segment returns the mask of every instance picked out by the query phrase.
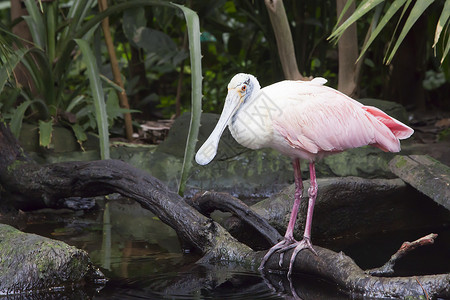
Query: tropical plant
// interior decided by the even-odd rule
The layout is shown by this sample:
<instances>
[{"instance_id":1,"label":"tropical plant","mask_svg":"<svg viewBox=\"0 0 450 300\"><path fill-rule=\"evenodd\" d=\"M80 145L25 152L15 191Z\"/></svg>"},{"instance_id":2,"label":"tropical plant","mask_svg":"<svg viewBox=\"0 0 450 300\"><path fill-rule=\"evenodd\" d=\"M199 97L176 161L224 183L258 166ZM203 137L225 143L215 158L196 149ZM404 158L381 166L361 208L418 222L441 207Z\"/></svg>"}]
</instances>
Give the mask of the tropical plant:
<instances>
[{"instance_id":1,"label":"tropical plant","mask_svg":"<svg viewBox=\"0 0 450 300\"><path fill-rule=\"evenodd\" d=\"M441 14L435 27L434 39L432 45L436 53L439 53L441 57L440 62L443 63L450 49L450 30L448 30L450 22L450 0L443 1L427 0L396 0L392 2L383 0L362 0L352 15L343 23L333 31L329 38L332 39L338 39L349 26L361 18L371 10L375 11L374 16L376 25L371 30L369 38L361 50L360 57L364 54L375 39L381 32L386 25L393 20L398 11L402 8L400 16L397 20L397 24L393 33L391 39L388 49L383 61L387 64L391 62L399 47L408 33L419 18L425 14L425 12L434 1L438 6L443 2ZM348 0L338 20L338 23L349 7L355 0ZM397 37L396 30L401 27L400 33ZM438 47L439 42L443 47Z\"/></svg>"},{"instance_id":2,"label":"tropical plant","mask_svg":"<svg viewBox=\"0 0 450 300\"><path fill-rule=\"evenodd\" d=\"M25 0L25 5L30 15L23 17L27 24L32 37L32 41L23 41L19 37L15 37L15 43L19 49L19 55L15 54L9 56L10 65L4 65L4 82L14 74L10 71L20 62L29 75L30 81L26 82L8 81L9 87L20 92L15 95L23 99L20 104L11 116L11 129L15 135L19 135L23 119L27 111L31 110L31 115L37 118L39 126L39 135L40 144L46 147L50 146L53 128L53 123L57 121L72 128L77 139L80 143L86 140L85 130L92 126L93 129L107 127L108 122L106 116L99 110L104 103L104 99L89 96L86 92L88 82L78 75L77 88L73 85L72 71L73 51L76 47L75 38L79 37L89 40L92 36L96 27L80 31L84 21L95 2L91 0L84 0L78 1L68 9L63 4L60 8L57 1L46 3L39 9L37 2L30 0ZM87 69L89 75L97 67L89 48L80 47L85 63L80 69ZM97 102L96 109L89 112L95 115L96 124L84 122L82 116L78 115L83 112L82 108ZM101 141L101 158L109 158L108 139L107 131L101 130L99 136ZM103 88L91 80L92 95L103 94ZM58 12L65 7L66 17ZM98 80L98 73L94 72Z\"/></svg>"},{"instance_id":3,"label":"tropical plant","mask_svg":"<svg viewBox=\"0 0 450 300\"><path fill-rule=\"evenodd\" d=\"M163 32L152 28L147 27L147 18L144 10L136 8L126 10L124 14L123 30L125 35L133 46L144 49L148 56L150 62L155 64L159 68L160 72L174 71L181 61L185 59L187 55L183 48L178 49L170 36ZM191 83L191 118L182 168L180 182L178 189L178 194L183 195L194 155L200 123L202 89L201 49L200 44L200 27L198 17L196 13L187 7L176 4L170 6L178 8L183 12L186 21L189 43ZM164 21L161 22L162 26L167 28L173 21L174 13L163 8L158 8L158 14Z\"/></svg>"},{"instance_id":4,"label":"tropical plant","mask_svg":"<svg viewBox=\"0 0 450 300\"><path fill-rule=\"evenodd\" d=\"M201 86L202 82L201 67L200 34L198 17L195 12L183 6L162 1L140 0L121 2L95 14L93 8L97 0L83 0L72 3L65 15L56 13L67 7L63 6L57 7L58 1L43 4L44 15L33 0L24 0L30 15L25 17L33 38L33 46L29 49L24 47L18 53L6 53L8 60L14 60L14 66L4 66L0 75L0 84L8 82L10 87L19 90L24 101L16 108L11 116L12 129L17 136L26 111L30 108L39 113L40 140L42 145L49 145L51 139L52 125L55 120L71 126L78 140L86 140L85 129L90 128L98 129L103 158L109 158L108 125L108 118L116 117L125 111L117 106L117 95L111 90L122 89L100 74L97 67L99 61L91 50L89 42L97 32L98 25L103 19L116 13L144 6L162 6L181 11L186 19L191 57L190 71L192 75L192 116L179 191L182 195L193 157L199 127L201 107ZM35 89L24 86L17 86L10 75L19 61L23 63L31 75ZM176 53L174 60L187 57L185 53ZM80 76L80 72L86 72L89 81ZM156 31L156 37L160 38L165 35ZM164 56L167 50L156 49ZM106 90L102 87L101 78L106 84ZM82 61L76 59L82 53ZM133 34L133 42L138 41ZM109 105L105 108L105 98ZM90 90L87 89L89 83Z\"/></svg>"}]
</instances>

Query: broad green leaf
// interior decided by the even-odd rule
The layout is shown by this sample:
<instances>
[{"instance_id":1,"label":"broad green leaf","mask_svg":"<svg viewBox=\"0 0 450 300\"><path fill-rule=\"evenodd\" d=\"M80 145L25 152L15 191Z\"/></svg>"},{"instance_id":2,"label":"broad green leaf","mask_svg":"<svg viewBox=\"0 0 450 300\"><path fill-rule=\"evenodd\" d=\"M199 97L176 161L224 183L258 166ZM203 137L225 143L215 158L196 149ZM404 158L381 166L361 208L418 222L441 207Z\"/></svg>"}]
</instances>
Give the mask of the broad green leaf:
<instances>
[{"instance_id":1,"label":"broad green leaf","mask_svg":"<svg viewBox=\"0 0 450 300\"><path fill-rule=\"evenodd\" d=\"M395 44L394 47L390 53L389 57L386 61L386 64L389 64L392 60L392 59L406 35L410 30L414 24L417 20L423 13L428 7L430 5L435 1L433 0L420 0L415 2L415 4L411 11Z\"/></svg>"},{"instance_id":2,"label":"broad green leaf","mask_svg":"<svg viewBox=\"0 0 450 300\"><path fill-rule=\"evenodd\" d=\"M335 39L339 39L342 35L345 30L351 25L379 4L385 0L365 0L360 3L360 4L355 10L355 12L342 24L335 30L332 33L328 38L333 40Z\"/></svg>"},{"instance_id":3,"label":"broad green leaf","mask_svg":"<svg viewBox=\"0 0 450 300\"><path fill-rule=\"evenodd\" d=\"M76 38L80 38L93 27L100 23L103 19L111 15L125 10L131 8L137 8L135 7L141 8L145 6L154 6L156 5L173 7L174 4L167 1L145 0L130 0L111 6L107 9L96 15L80 26L76 32Z\"/></svg>"},{"instance_id":4,"label":"broad green leaf","mask_svg":"<svg viewBox=\"0 0 450 300\"><path fill-rule=\"evenodd\" d=\"M191 96L191 117L189 129L185 151L179 188L178 189L178 194L183 195L186 184L191 167L195 152L195 146L197 141L200 124L201 110L202 86L201 52L199 19L197 14L190 9L184 6L173 4L174 5L183 11L187 24L189 43L191 70L191 83L192 87Z\"/></svg>"},{"instance_id":5,"label":"broad green leaf","mask_svg":"<svg viewBox=\"0 0 450 300\"><path fill-rule=\"evenodd\" d=\"M395 14L404 4L407 0L395 0L390 6L383 17L380 22L376 27L371 34L369 39L365 45L364 46L358 59L358 60L362 57L374 40L385 26L391 19Z\"/></svg>"},{"instance_id":6,"label":"broad green leaf","mask_svg":"<svg viewBox=\"0 0 450 300\"><path fill-rule=\"evenodd\" d=\"M81 126L79 124L75 123L76 124L70 124L71 127L74 133L78 143L81 145L81 143L87 140L87 136L85 132Z\"/></svg>"},{"instance_id":7,"label":"broad green leaf","mask_svg":"<svg viewBox=\"0 0 450 300\"><path fill-rule=\"evenodd\" d=\"M96 61L94 56L88 44L85 40L79 39L74 40L78 45L83 55L83 60L87 68L87 73L89 80L92 94L94 101L95 111L100 142L100 150L102 159L110 159L109 143L108 122L106 111L106 108L104 95L103 90L100 79L98 75L99 73Z\"/></svg>"},{"instance_id":8,"label":"broad green leaf","mask_svg":"<svg viewBox=\"0 0 450 300\"><path fill-rule=\"evenodd\" d=\"M134 35L138 33L140 29L141 30L146 27L147 20L146 19L145 14L145 10L144 10L140 8L132 8L124 11L123 16L123 22L122 27L126 37L131 41L133 42L134 38Z\"/></svg>"},{"instance_id":9,"label":"broad green leaf","mask_svg":"<svg viewBox=\"0 0 450 300\"><path fill-rule=\"evenodd\" d=\"M445 4L439 19L436 29L433 46L432 46L434 49L439 40L442 30L450 16L450 0L446 0Z\"/></svg>"},{"instance_id":10,"label":"broad green leaf","mask_svg":"<svg viewBox=\"0 0 450 300\"><path fill-rule=\"evenodd\" d=\"M30 106L34 104L39 104L46 112L47 108L46 105L43 101L39 99L34 99L36 100L27 100L20 104L15 110L10 122L10 128L15 137L19 137L22 124L24 116L27 110Z\"/></svg>"},{"instance_id":11,"label":"broad green leaf","mask_svg":"<svg viewBox=\"0 0 450 300\"><path fill-rule=\"evenodd\" d=\"M48 148L50 145L52 137L52 133L53 127L52 120L47 121L47 122L40 120L39 121L39 142L41 146Z\"/></svg>"},{"instance_id":12,"label":"broad green leaf","mask_svg":"<svg viewBox=\"0 0 450 300\"><path fill-rule=\"evenodd\" d=\"M19 137L23 119L26 112L26 111L32 102L31 100L27 100L18 106L15 111L11 119L10 124L10 129L13 134L17 139Z\"/></svg>"},{"instance_id":13,"label":"broad green leaf","mask_svg":"<svg viewBox=\"0 0 450 300\"><path fill-rule=\"evenodd\" d=\"M123 28L125 35L134 46L142 48L151 53L160 53L165 54L169 52L173 52L177 49L176 45L170 36L161 31L146 27L146 22L145 11L140 8L134 8L132 9L128 9L124 12L123 21Z\"/></svg>"}]
</instances>

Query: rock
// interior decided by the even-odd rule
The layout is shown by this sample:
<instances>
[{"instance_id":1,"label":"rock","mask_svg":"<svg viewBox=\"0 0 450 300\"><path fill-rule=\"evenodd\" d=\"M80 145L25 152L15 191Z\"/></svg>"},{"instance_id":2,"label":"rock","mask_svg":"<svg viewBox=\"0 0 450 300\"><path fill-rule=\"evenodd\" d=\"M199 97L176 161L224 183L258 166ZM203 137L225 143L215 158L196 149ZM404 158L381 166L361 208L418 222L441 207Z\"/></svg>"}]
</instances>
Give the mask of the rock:
<instances>
[{"instance_id":1,"label":"rock","mask_svg":"<svg viewBox=\"0 0 450 300\"><path fill-rule=\"evenodd\" d=\"M77 142L73 132L65 127L58 126L54 126L53 128L50 148L56 153L61 152L70 152L80 150L80 146ZM29 151L45 151L47 150L39 145L39 129L37 125L28 124L23 122L19 138L19 141L24 150Z\"/></svg>"},{"instance_id":2,"label":"rock","mask_svg":"<svg viewBox=\"0 0 450 300\"><path fill-rule=\"evenodd\" d=\"M0 224L0 294L11 294L30 293L64 289L85 284L89 284L105 282L105 277L98 269L93 266L86 252L66 244L60 241L53 240L33 234L24 233L8 225Z\"/></svg>"},{"instance_id":3,"label":"rock","mask_svg":"<svg viewBox=\"0 0 450 300\"><path fill-rule=\"evenodd\" d=\"M68 128L60 126L53 126L51 143L48 149L39 145L39 129L38 125L23 123L22 126L19 137L19 143L26 152L36 152L49 155L50 154L73 153L82 150L72 130ZM83 144L83 149L94 150L99 150L99 140L96 134L87 132L87 140Z\"/></svg>"},{"instance_id":4,"label":"rock","mask_svg":"<svg viewBox=\"0 0 450 300\"><path fill-rule=\"evenodd\" d=\"M315 206L312 233L315 241L363 233L368 235L385 231L393 231L438 226L449 220L450 213L407 185L400 179L368 179L352 177L344 178L318 178L318 184L319 188ZM286 230L294 196L294 185L290 185L277 194L252 206L253 210L265 218L282 233ZM298 239L302 237L306 217L307 203L307 190L310 182L305 180L303 198L294 233Z\"/></svg>"},{"instance_id":5,"label":"rock","mask_svg":"<svg viewBox=\"0 0 450 300\"><path fill-rule=\"evenodd\" d=\"M426 155L417 155L403 156L397 155L389 164L390 170L406 182L441 205L450 210L450 167L449 167Z\"/></svg>"},{"instance_id":6,"label":"rock","mask_svg":"<svg viewBox=\"0 0 450 300\"><path fill-rule=\"evenodd\" d=\"M441 142L429 144L422 144L416 143L411 145L403 146L401 154L406 155L404 154L411 155L409 154L422 155L428 155L446 165L450 167L450 141L441 141Z\"/></svg>"}]
</instances>

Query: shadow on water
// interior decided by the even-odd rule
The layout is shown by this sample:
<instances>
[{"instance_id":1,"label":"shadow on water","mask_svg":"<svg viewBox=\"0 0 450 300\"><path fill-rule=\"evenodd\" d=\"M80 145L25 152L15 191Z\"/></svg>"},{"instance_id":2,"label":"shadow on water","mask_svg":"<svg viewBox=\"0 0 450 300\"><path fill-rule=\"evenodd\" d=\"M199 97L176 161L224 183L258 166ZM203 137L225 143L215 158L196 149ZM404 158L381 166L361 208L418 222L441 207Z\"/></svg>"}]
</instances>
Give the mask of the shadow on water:
<instances>
[{"instance_id":1,"label":"shadow on water","mask_svg":"<svg viewBox=\"0 0 450 300\"><path fill-rule=\"evenodd\" d=\"M48 210L27 213L19 228L24 231L62 240L88 252L94 264L102 270L110 281L98 291L89 288L61 293L57 292L32 298L17 296L0 299L306 299L349 299L349 295L340 292L335 285L309 276L297 277L290 283L284 274L261 274L257 271L253 272L236 265L224 264L204 265L196 263L200 256L183 248L174 231L149 212L143 209L134 201L118 198L107 201L103 199L97 200L97 208L88 211ZM398 249L402 241L415 239L421 236L421 231L388 233L382 233L369 239L360 240L356 237L351 241L317 241L321 245L344 252L354 258L363 268L376 267L370 264L375 261L381 265ZM450 229L448 225L437 229L440 236L436 243L438 247L425 247L412 254L409 258L401 263L400 269L405 275L423 265L423 273L439 271L448 272L450 268L449 250L450 246ZM424 261L423 257L434 258L434 262ZM437 253L438 249L443 249L444 253ZM354 294L352 298L363 298ZM430 233L424 229L424 234Z\"/></svg>"}]
</instances>

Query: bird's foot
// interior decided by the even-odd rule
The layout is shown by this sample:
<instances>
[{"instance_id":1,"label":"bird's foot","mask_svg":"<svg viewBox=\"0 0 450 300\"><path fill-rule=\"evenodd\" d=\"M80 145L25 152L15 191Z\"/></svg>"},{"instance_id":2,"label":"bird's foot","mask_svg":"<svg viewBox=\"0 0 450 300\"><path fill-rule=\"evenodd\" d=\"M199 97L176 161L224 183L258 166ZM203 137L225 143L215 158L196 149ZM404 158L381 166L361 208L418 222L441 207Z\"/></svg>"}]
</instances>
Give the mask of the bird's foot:
<instances>
[{"instance_id":1,"label":"bird's foot","mask_svg":"<svg viewBox=\"0 0 450 300\"><path fill-rule=\"evenodd\" d=\"M293 265L295 261L296 257L299 252L303 250L308 249L314 254L317 256L318 256L317 252L314 249L310 240L310 238L306 237L304 237L301 241L296 243L295 246L295 248L291 256L287 277L290 278L292 274Z\"/></svg>"},{"instance_id":2,"label":"bird's foot","mask_svg":"<svg viewBox=\"0 0 450 300\"><path fill-rule=\"evenodd\" d=\"M291 276L292 272L293 265L296 257L299 252L305 249L309 249L313 254L318 255L312 246L310 238L304 237L301 241L297 241L292 238L285 238L271 248L269 250L264 257L258 269L260 270L264 269L265 264L273 253L278 252L280 253L279 265L281 268L285 252L293 248L295 248L291 257L289 265L288 276L289 277Z\"/></svg>"},{"instance_id":3,"label":"bird's foot","mask_svg":"<svg viewBox=\"0 0 450 300\"><path fill-rule=\"evenodd\" d=\"M280 257L279 264L281 268L284 252L296 247L298 241L292 238L286 238L285 236L285 238L271 248L269 250L263 258L261 263L258 269L260 270L264 269L264 267L266 263L272 254L276 252L281 252Z\"/></svg>"}]
</instances>

